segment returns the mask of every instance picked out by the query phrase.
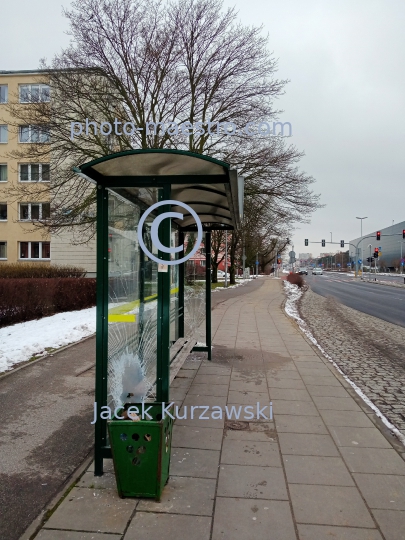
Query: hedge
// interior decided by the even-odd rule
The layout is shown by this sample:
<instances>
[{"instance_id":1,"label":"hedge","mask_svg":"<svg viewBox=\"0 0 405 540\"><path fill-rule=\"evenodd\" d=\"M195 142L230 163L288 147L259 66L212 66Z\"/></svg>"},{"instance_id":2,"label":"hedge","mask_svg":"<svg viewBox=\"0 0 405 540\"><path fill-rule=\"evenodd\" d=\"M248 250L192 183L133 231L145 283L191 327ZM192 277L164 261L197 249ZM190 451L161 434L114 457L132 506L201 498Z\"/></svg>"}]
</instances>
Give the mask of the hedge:
<instances>
[{"instance_id":1,"label":"hedge","mask_svg":"<svg viewBox=\"0 0 405 540\"><path fill-rule=\"evenodd\" d=\"M0 327L52 315L59 312L73 311L91 307L96 304L96 279L86 278L47 278L17 279L12 278L8 279L0 279Z\"/></svg>"},{"instance_id":2,"label":"hedge","mask_svg":"<svg viewBox=\"0 0 405 540\"><path fill-rule=\"evenodd\" d=\"M0 263L0 278L78 278L85 277L86 271L82 268L70 266L61 266L45 264L31 263L27 263Z\"/></svg>"},{"instance_id":3,"label":"hedge","mask_svg":"<svg viewBox=\"0 0 405 540\"><path fill-rule=\"evenodd\" d=\"M302 288L304 284L304 280L301 275L300 275L296 273L291 273L287 275L286 280L292 284L294 284L298 286L300 288Z\"/></svg>"}]
</instances>

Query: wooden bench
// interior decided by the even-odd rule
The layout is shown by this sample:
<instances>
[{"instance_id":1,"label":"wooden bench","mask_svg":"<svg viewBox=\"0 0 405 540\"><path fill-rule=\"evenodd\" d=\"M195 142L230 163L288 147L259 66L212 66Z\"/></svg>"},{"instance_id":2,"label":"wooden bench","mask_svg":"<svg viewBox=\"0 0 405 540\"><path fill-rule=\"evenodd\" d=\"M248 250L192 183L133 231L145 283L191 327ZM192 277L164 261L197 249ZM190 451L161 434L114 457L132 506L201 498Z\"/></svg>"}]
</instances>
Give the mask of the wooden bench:
<instances>
[{"instance_id":1,"label":"wooden bench","mask_svg":"<svg viewBox=\"0 0 405 540\"><path fill-rule=\"evenodd\" d=\"M172 346L170 349L170 385L181 368L190 353L197 342L195 339L185 338L179 338Z\"/></svg>"}]
</instances>

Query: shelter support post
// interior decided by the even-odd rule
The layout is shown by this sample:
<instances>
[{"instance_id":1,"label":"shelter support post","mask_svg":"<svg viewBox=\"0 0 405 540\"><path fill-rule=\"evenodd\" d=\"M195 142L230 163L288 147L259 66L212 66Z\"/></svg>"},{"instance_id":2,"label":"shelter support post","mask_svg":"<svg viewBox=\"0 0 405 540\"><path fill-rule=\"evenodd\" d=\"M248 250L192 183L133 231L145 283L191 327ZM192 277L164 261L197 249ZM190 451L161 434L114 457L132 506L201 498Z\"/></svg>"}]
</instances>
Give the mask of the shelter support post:
<instances>
[{"instance_id":1,"label":"shelter support post","mask_svg":"<svg viewBox=\"0 0 405 540\"><path fill-rule=\"evenodd\" d=\"M101 407L107 405L107 359L108 345L107 341L108 333L108 192L103 186L98 186L97 193L97 300L96 323L96 367L95 398L97 405L97 419L95 425L95 455L94 472L97 477L103 474L103 462L104 452L107 442L107 428L106 421L100 418Z\"/></svg>"},{"instance_id":2,"label":"shelter support post","mask_svg":"<svg viewBox=\"0 0 405 540\"><path fill-rule=\"evenodd\" d=\"M206 264L206 343L208 354L208 360L212 360L211 335L211 232L205 232L205 242Z\"/></svg>"},{"instance_id":3,"label":"shelter support post","mask_svg":"<svg viewBox=\"0 0 405 540\"><path fill-rule=\"evenodd\" d=\"M178 268L179 276L179 288L178 297L179 301L178 308L178 320L179 338L183 338L185 330L184 329L184 296L185 290L184 286L185 274L185 263L181 263ZM179 245L183 246L182 250L179 254L179 258L184 258L184 242L185 236L183 231L179 231Z\"/></svg>"},{"instance_id":4,"label":"shelter support post","mask_svg":"<svg viewBox=\"0 0 405 540\"><path fill-rule=\"evenodd\" d=\"M156 398L158 402L169 402L170 364L170 284L171 286L170 273L171 268L168 264L167 271L158 272L158 296L157 341L157 367ZM159 239L163 246L170 246L171 238L171 227L169 219L164 219L159 228ZM170 184L166 184L159 191L159 201L164 200L170 200L171 196L171 188ZM158 257L163 260L170 260L170 254L159 251ZM165 213L170 212L172 206L164 204L161 208L161 213Z\"/></svg>"}]
</instances>

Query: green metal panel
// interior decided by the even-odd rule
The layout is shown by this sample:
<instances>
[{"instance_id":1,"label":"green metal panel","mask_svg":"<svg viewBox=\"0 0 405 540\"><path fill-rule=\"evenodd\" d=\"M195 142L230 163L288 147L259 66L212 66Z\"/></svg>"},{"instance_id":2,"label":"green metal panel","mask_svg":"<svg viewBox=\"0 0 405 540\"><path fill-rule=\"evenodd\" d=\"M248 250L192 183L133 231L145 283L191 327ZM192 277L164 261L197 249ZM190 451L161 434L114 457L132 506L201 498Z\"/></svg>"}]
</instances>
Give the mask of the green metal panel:
<instances>
[{"instance_id":1,"label":"green metal panel","mask_svg":"<svg viewBox=\"0 0 405 540\"><path fill-rule=\"evenodd\" d=\"M120 497L152 497L159 500L163 489L169 478L169 473L173 420L168 414L162 419L162 403L148 403L146 409L152 406L148 413L153 419L142 419L138 421L126 420L111 420L108 424L108 428L111 442L118 493ZM142 404L132 404L141 414L142 410Z\"/></svg>"},{"instance_id":2,"label":"green metal panel","mask_svg":"<svg viewBox=\"0 0 405 540\"><path fill-rule=\"evenodd\" d=\"M105 420L100 419L100 415L101 407L107 404L107 357L108 345L107 341L108 333L108 219L108 192L100 186L97 189L97 297L96 320L96 368L95 397L97 405L97 420L95 424L95 460L94 471L96 476L103 474L103 456L105 453L102 449L106 447L107 441L107 429Z\"/></svg>"}]
</instances>

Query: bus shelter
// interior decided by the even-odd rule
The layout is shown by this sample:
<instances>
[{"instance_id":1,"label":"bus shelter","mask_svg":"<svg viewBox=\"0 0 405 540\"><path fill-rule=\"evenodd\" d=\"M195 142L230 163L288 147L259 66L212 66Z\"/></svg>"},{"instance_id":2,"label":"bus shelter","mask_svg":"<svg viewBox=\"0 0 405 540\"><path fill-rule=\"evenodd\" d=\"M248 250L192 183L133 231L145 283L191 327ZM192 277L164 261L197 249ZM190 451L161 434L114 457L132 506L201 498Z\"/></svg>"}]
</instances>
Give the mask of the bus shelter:
<instances>
[{"instance_id":1,"label":"bus shelter","mask_svg":"<svg viewBox=\"0 0 405 540\"><path fill-rule=\"evenodd\" d=\"M103 475L103 458L111 458L107 429L108 414L124 403L146 401L170 402L170 379L190 351L206 351L211 360L211 231L238 229L243 210L243 178L225 162L203 155L177 150L146 149L127 151L104 156L75 168L75 172L97 186L97 314L96 337L95 475ZM198 225L192 213L198 216L203 235L198 259L176 263L187 256L193 248L198 236ZM163 215L172 211L182 215L175 218ZM158 234L158 246L153 241L153 230Z\"/></svg>"}]
</instances>

